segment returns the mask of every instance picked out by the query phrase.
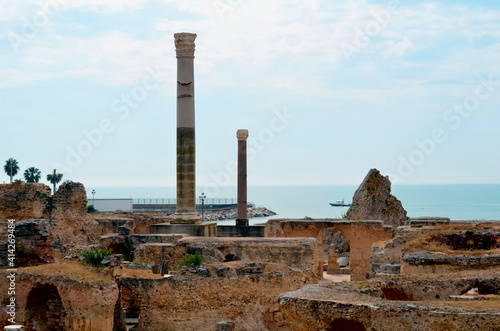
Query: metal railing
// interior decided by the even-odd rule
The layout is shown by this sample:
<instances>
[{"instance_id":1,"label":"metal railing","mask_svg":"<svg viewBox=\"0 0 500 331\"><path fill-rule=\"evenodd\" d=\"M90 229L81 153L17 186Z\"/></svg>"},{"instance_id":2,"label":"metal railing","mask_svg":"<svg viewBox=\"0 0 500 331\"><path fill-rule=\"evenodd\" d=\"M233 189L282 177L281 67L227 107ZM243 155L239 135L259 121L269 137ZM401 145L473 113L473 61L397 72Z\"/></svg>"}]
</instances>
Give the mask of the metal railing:
<instances>
[{"instance_id":1,"label":"metal railing","mask_svg":"<svg viewBox=\"0 0 500 331\"><path fill-rule=\"evenodd\" d=\"M172 198L136 198L138 199L133 199L133 203L138 205L142 204L146 204L153 205L153 204L160 205L175 205L178 199ZM220 205L237 204L237 199L233 198L208 198L204 200L204 205ZM196 204L201 204L201 199L196 199Z\"/></svg>"}]
</instances>

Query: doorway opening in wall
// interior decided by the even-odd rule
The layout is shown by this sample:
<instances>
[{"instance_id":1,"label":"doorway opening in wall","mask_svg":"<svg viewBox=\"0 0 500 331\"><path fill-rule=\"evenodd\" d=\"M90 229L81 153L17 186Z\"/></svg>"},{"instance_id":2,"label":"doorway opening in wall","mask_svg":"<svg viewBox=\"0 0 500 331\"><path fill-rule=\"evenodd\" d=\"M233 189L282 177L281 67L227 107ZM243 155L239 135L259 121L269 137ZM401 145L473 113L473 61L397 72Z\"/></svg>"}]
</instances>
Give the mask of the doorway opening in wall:
<instances>
[{"instance_id":1,"label":"doorway opening in wall","mask_svg":"<svg viewBox=\"0 0 500 331\"><path fill-rule=\"evenodd\" d=\"M27 331L62 331L66 330L65 320L66 314L61 298L56 287L48 284L44 284L38 286L31 290L28 296L27 305L28 316L27 317L27 323L24 330Z\"/></svg>"},{"instance_id":2,"label":"doorway opening in wall","mask_svg":"<svg viewBox=\"0 0 500 331\"><path fill-rule=\"evenodd\" d=\"M321 237L323 244L324 251L323 260L323 278L326 280L339 282L344 281L350 281L350 244L347 238L339 231L333 228L329 228L321 230Z\"/></svg>"},{"instance_id":3,"label":"doorway opening in wall","mask_svg":"<svg viewBox=\"0 0 500 331\"><path fill-rule=\"evenodd\" d=\"M125 322L128 329L138 326L141 310L142 301L140 297L133 291L130 288L123 286L120 287L121 295L121 307L125 313Z\"/></svg>"}]
</instances>

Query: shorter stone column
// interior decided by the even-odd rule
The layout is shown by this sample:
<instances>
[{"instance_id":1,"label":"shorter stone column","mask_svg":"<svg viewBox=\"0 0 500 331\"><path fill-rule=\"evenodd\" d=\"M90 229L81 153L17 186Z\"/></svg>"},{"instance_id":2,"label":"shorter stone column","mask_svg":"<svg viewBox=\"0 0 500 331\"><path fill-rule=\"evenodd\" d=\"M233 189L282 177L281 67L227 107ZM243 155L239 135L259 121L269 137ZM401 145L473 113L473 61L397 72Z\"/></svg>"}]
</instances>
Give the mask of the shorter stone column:
<instances>
[{"instance_id":1,"label":"shorter stone column","mask_svg":"<svg viewBox=\"0 0 500 331\"><path fill-rule=\"evenodd\" d=\"M238 167L237 200L237 213L236 226L248 226L249 222L247 214L247 141L246 141L249 135L248 130L241 129L237 131L238 147Z\"/></svg>"}]
</instances>

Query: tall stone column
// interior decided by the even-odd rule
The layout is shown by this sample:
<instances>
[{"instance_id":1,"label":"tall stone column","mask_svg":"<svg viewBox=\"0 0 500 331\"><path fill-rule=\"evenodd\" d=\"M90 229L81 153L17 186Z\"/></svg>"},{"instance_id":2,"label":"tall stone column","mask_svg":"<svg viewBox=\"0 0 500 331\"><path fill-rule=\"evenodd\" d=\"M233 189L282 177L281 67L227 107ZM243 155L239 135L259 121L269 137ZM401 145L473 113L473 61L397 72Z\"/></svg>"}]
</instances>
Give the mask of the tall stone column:
<instances>
[{"instance_id":1,"label":"tall stone column","mask_svg":"<svg viewBox=\"0 0 500 331\"><path fill-rule=\"evenodd\" d=\"M246 141L249 135L248 130L242 130L237 130L238 148L238 161L237 204L237 213L236 226L248 226L249 224L247 213L247 141Z\"/></svg>"},{"instance_id":2,"label":"tall stone column","mask_svg":"<svg viewBox=\"0 0 500 331\"><path fill-rule=\"evenodd\" d=\"M195 42L196 34L188 33L174 33L176 50L177 64L177 204L173 223L179 223L196 224L201 222L196 211L196 198L195 191L196 187L195 174L195 116L194 93L194 60Z\"/></svg>"}]
</instances>

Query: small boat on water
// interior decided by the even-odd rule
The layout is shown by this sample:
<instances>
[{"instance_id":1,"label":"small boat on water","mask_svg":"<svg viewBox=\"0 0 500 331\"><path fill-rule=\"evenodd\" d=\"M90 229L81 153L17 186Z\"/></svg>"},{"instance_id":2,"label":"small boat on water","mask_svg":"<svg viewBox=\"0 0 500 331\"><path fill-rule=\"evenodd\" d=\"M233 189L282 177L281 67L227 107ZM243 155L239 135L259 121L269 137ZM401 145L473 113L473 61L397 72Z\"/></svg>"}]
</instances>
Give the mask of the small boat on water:
<instances>
[{"instance_id":1,"label":"small boat on water","mask_svg":"<svg viewBox=\"0 0 500 331\"><path fill-rule=\"evenodd\" d=\"M349 204L345 203L344 199L341 200L338 200L335 202L330 203L331 206L342 207L346 207L351 206L350 202Z\"/></svg>"}]
</instances>

